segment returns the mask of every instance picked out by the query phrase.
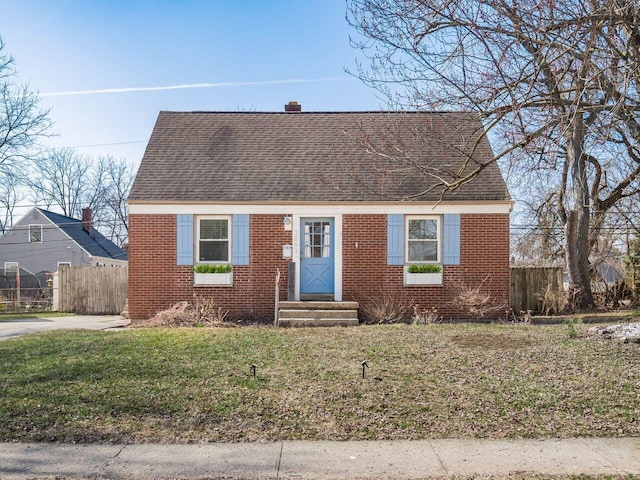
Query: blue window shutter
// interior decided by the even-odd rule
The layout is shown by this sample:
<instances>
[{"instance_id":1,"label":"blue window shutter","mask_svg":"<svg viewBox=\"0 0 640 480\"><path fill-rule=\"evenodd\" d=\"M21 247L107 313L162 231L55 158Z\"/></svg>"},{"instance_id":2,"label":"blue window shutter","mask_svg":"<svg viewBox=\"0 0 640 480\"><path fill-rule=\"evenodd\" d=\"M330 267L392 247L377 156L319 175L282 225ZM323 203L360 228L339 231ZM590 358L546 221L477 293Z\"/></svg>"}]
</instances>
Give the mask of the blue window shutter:
<instances>
[{"instance_id":1,"label":"blue window shutter","mask_svg":"<svg viewBox=\"0 0 640 480\"><path fill-rule=\"evenodd\" d=\"M446 214L443 219L444 223L444 237L443 241L444 243L444 254L443 263L447 265L460 265L460 214Z\"/></svg>"},{"instance_id":2,"label":"blue window shutter","mask_svg":"<svg viewBox=\"0 0 640 480\"><path fill-rule=\"evenodd\" d=\"M249 265L249 214L234 214L232 220L233 237L232 238L233 246L232 244L232 265Z\"/></svg>"},{"instance_id":3,"label":"blue window shutter","mask_svg":"<svg viewBox=\"0 0 640 480\"><path fill-rule=\"evenodd\" d=\"M387 265L404 265L404 215L400 214L388 214L387 225Z\"/></svg>"},{"instance_id":4,"label":"blue window shutter","mask_svg":"<svg viewBox=\"0 0 640 480\"><path fill-rule=\"evenodd\" d=\"M194 265L194 255L193 251L194 245L194 236L193 215L189 214L181 214L177 216L177 265Z\"/></svg>"}]
</instances>

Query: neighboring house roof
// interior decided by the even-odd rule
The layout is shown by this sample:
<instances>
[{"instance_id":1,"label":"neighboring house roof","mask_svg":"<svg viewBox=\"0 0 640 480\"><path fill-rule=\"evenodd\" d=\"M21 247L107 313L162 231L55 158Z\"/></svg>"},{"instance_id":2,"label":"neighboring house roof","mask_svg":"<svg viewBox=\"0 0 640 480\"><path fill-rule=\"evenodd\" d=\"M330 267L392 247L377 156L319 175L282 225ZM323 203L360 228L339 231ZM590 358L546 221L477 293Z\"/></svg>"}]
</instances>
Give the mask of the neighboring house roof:
<instances>
[{"instance_id":1,"label":"neighboring house roof","mask_svg":"<svg viewBox=\"0 0 640 480\"><path fill-rule=\"evenodd\" d=\"M605 261L595 265L595 269L599 276L602 281L609 285L613 285L622 279L623 275L612 265Z\"/></svg>"},{"instance_id":2,"label":"neighboring house roof","mask_svg":"<svg viewBox=\"0 0 640 480\"><path fill-rule=\"evenodd\" d=\"M462 201L509 201L507 188L477 115L463 112L386 112L274 113L170 112L162 111L159 115L129 196L129 202L364 202L406 199L424 201L440 201L441 188L433 188L436 182L430 173L455 172L470 158L460 153L474 151L471 163L489 164L477 178L445 196L445 200ZM423 173L402 168L402 163L417 160L423 167ZM468 173L476 165L469 165L461 170ZM396 160L388 161L391 154Z\"/></svg>"},{"instance_id":3,"label":"neighboring house roof","mask_svg":"<svg viewBox=\"0 0 640 480\"><path fill-rule=\"evenodd\" d=\"M93 227L90 233L83 228L83 221L46 210L37 208L41 213L68 235L71 239L92 256L109 258L127 261L127 253L104 236Z\"/></svg>"}]
</instances>

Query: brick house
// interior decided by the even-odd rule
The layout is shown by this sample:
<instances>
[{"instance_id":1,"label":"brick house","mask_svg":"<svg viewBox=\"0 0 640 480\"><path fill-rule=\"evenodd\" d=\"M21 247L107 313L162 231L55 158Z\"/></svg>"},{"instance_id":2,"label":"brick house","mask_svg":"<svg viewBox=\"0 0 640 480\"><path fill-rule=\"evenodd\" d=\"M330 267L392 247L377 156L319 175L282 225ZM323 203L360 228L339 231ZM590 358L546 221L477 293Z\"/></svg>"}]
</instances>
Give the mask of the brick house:
<instances>
[{"instance_id":1,"label":"brick house","mask_svg":"<svg viewBox=\"0 0 640 480\"><path fill-rule=\"evenodd\" d=\"M132 319L143 319L182 300L191 300L193 296L210 297L232 314L274 318L276 270L281 271L280 300L359 301L361 319L371 299L392 296L405 305L412 301L422 308L437 308L441 319L460 319L470 315L451 301L462 286L481 285L497 306L509 304L509 215L512 203L479 119L470 113L302 112L292 102L280 113L160 112L129 197L129 313ZM487 164L477 178L442 197L434 178L456 170L467 173L478 164ZM194 274L194 265L231 265L229 273Z\"/></svg>"}]
</instances>

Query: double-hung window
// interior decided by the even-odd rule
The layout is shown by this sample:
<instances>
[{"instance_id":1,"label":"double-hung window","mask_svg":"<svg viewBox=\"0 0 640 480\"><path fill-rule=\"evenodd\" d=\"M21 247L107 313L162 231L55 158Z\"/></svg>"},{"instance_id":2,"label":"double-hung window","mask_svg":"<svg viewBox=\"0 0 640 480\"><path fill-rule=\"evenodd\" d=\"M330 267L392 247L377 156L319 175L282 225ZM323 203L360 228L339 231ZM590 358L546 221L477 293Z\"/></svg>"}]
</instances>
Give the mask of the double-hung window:
<instances>
[{"instance_id":1,"label":"double-hung window","mask_svg":"<svg viewBox=\"0 0 640 480\"><path fill-rule=\"evenodd\" d=\"M33 224L35 225L29 225L29 243L38 243L42 242L42 225L37 225Z\"/></svg>"},{"instance_id":2,"label":"double-hung window","mask_svg":"<svg viewBox=\"0 0 640 480\"><path fill-rule=\"evenodd\" d=\"M406 259L408 263L440 263L441 259L441 219L437 216L423 216L419 217L407 217L406 223L407 233L405 238L407 239Z\"/></svg>"},{"instance_id":3,"label":"double-hung window","mask_svg":"<svg viewBox=\"0 0 640 480\"><path fill-rule=\"evenodd\" d=\"M18 272L19 266L18 262L6 262L4 263L5 275L9 275L11 274L15 275Z\"/></svg>"},{"instance_id":4,"label":"double-hung window","mask_svg":"<svg viewBox=\"0 0 640 480\"><path fill-rule=\"evenodd\" d=\"M226 217L199 217L197 225L197 259L198 263L226 263L230 262L230 248L231 244L230 233L230 218Z\"/></svg>"}]
</instances>

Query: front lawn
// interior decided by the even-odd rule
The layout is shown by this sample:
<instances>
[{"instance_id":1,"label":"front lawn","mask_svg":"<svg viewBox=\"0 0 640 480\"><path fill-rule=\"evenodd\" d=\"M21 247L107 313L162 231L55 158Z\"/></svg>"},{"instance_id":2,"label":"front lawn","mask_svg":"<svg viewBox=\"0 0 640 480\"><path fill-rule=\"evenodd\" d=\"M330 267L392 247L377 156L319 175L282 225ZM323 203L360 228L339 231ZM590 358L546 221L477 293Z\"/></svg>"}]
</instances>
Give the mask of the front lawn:
<instances>
[{"instance_id":1,"label":"front lawn","mask_svg":"<svg viewBox=\"0 0 640 480\"><path fill-rule=\"evenodd\" d=\"M462 437L496 438L517 437L619 436L640 435L640 347L609 342L587 336L585 325L578 325L578 338L569 339L567 325L461 325L389 326L300 329L248 328L222 329L135 329L119 332L57 331L0 342L0 440L80 442L166 442L382 439L406 439ZM258 368L255 379L250 371L252 363ZM368 363L363 380L361 361Z\"/></svg>"}]
</instances>

